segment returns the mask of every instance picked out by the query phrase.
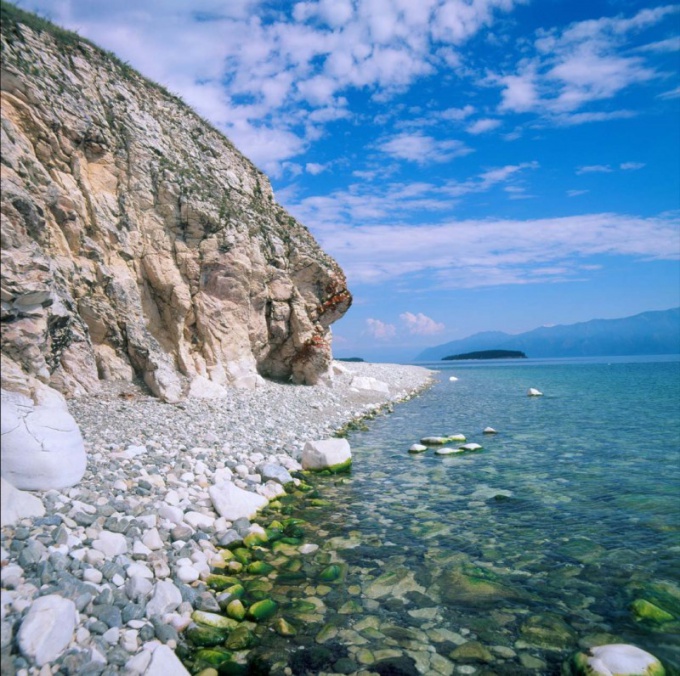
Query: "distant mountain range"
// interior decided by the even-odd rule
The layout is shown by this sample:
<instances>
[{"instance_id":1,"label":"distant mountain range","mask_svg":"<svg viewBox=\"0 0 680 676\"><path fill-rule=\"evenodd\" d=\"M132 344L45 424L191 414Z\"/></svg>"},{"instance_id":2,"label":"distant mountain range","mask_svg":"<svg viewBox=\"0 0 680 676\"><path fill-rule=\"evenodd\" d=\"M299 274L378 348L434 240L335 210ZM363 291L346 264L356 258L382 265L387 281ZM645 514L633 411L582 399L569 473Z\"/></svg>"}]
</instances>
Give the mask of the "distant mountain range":
<instances>
[{"instance_id":1,"label":"distant mountain range","mask_svg":"<svg viewBox=\"0 0 680 676\"><path fill-rule=\"evenodd\" d=\"M426 349L417 356L416 361L438 361L449 355L482 350L520 350L530 358L560 357L642 355L647 354L680 354L680 307L663 311L651 311L625 318L605 320L599 319L573 324L539 328L523 333L514 335L498 331L483 332L461 339Z\"/></svg>"}]
</instances>

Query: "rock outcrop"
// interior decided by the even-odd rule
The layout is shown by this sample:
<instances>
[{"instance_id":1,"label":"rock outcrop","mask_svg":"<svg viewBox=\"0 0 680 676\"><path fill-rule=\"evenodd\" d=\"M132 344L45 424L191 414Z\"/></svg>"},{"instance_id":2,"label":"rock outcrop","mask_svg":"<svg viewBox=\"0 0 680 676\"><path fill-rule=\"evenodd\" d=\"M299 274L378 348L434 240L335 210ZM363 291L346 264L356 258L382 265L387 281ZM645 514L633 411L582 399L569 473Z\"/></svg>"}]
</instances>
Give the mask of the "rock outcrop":
<instances>
[{"instance_id":1,"label":"rock outcrop","mask_svg":"<svg viewBox=\"0 0 680 676\"><path fill-rule=\"evenodd\" d=\"M36 380L70 396L95 390L100 380L141 378L163 400L176 401L190 390L207 393L228 385L254 387L262 376L311 385L330 375L331 350L330 324L342 316L352 302L341 268L321 250L309 232L276 203L268 179L219 133L178 99L89 42L3 5L2 59L2 360L20 367L25 378L2 386L17 392Z\"/></svg>"}]
</instances>

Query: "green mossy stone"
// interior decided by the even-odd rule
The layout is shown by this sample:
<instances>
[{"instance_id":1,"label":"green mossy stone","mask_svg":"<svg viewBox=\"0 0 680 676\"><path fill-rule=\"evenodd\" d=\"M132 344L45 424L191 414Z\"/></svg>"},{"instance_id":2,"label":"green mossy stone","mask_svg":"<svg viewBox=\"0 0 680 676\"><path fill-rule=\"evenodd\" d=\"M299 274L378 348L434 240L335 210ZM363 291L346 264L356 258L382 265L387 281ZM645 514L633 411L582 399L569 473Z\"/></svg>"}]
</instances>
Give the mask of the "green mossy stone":
<instances>
[{"instance_id":1,"label":"green mossy stone","mask_svg":"<svg viewBox=\"0 0 680 676\"><path fill-rule=\"evenodd\" d=\"M238 623L232 619L219 614L200 610L196 610L192 613L191 617L193 621L201 625L229 631L233 630L236 627Z\"/></svg>"},{"instance_id":2,"label":"green mossy stone","mask_svg":"<svg viewBox=\"0 0 680 676\"><path fill-rule=\"evenodd\" d=\"M520 594L513 589L494 579L496 577L480 570L478 574L468 574L458 570L445 571L438 580L442 598L447 603L478 606L494 605L502 600L512 600L520 598Z\"/></svg>"},{"instance_id":3,"label":"green mossy stone","mask_svg":"<svg viewBox=\"0 0 680 676\"><path fill-rule=\"evenodd\" d=\"M283 523L278 520L273 520L269 525L269 529L274 530L278 530L283 531L284 527Z\"/></svg>"},{"instance_id":4,"label":"green mossy stone","mask_svg":"<svg viewBox=\"0 0 680 676\"><path fill-rule=\"evenodd\" d=\"M271 590L273 585L269 580L256 579L245 581L245 585L248 595L257 592L267 592Z\"/></svg>"},{"instance_id":5,"label":"green mossy stone","mask_svg":"<svg viewBox=\"0 0 680 676\"><path fill-rule=\"evenodd\" d=\"M317 610L317 606L313 603L303 600L296 600L288 606L287 610L294 615L298 615L312 613Z\"/></svg>"},{"instance_id":6,"label":"green mossy stone","mask_svg":"<svg viewBox=\"0 0 680 676\"><path fill-rule=\"evenodd\" d=\"M660 624L674 620L674 616L656 605L644 599L636 599L631 605L631 609L636 619Z\"/></svg>"},{"instance_id":7,"label":"green mossy stone","mask_svg":"<svg viewBox=\"0 0 680 676\"><path fill-rule=\"evenodd\" d=\"M266 575L274 570L273 566L263 561L256 561L251 563L246 567L246 571L251 574L258 575Z\"/></svg>"},{"instance_id":8,"label":"green mossy stone","mask_svg":"<svg viewBox=\"0 0 680 676\"><path fill-rule=\"evenodd\" d=\"M225 647L235 651L244 650L252 647L256 644L256 639L254 635L248 627L242 625L235 629L229 636L225 643Z\"/></svg>"},{"instance_id":9,"label":"green mossy stone","mask_svg":"<svg viewBox=\"0 0 680 676\"><path fill-rule=\"evenodd\" d=\"M556 615L546 613L539 615L533 616L521 625L520 631L523 639L533 645L546 649L558 650L570 648L575 645L577 638L576 632L559 617Z\"/></svg>"},{"instance_id":10,"label":"green mossy stone","mask_svg":"<svg viewBox=\"0 0 680 676\"><path fill-rule=\"evenodd\" d=\"M245 618L246 614L246 610L243 604L240 599L235 599L230 601L226 608L226 613L228 617L233 619L237 621L241 621Z\"/></svg>"},{"instance_id":11,"label":"green mossy stone","mask_svg":"<svg viewBox=\"0 0 680 676\"><path fill-rule=\"evenodd\" d=\"M231 660L221 664L218 670L219 676L248 676L249 672L249 668L247 664L244 664Z\"/></svg>"},{"instance_id":12,"label":"green mossy stone","mask_svg":"<svg viewBox=\"0 0 680 676\"><path fill-rule=\"evenodd\" d=\"M217 669L223 663L230 660L233 657L231 652L219 647L213 648L203 648L197 651L194 657L194 666L201 669L212 668Z\"/></svg>"},{"instance_id":13,"label":"green mossy stone","mask_svg":"<svg viewBox=\"0 0 680 676\"><path fill-rule=\"evenodd\" d=\"M300 571L303 565L302 559L298 558L290 558L281 566L281 570L288 572L296 572Z\"/></svg>"},{"instance_id":14,"label":"green mossy stone","mask_svg":"<svg viewBox=\"0 0 680 676\"><path fill-rule=\"evenodd\" d=\"M256 546L260 546L268 542L268 538L266 534L261 532L250 532L244 537L243 542L246 548L251 549Z\"/></svg>"},{"instance_id":15,"label":"green mossy stone","mask_svg":"<svg viewBox=\"0 0 680 676\"><path fill-rule=\"evenodd\" d=\"M283 527L279 528L269 528L265 529L266 534L269 542L274 542L283 537Z\"/></svg>"},{"instance_id":16,"label":"green mossy stone","mask_svg":"<svg viewBox=\"0 0 680 676\"><path fill-rule=\"evenodd\" d=\"M272 599L264 599L251 605L248 610L248 617L253 620L258 622L267 619L276 613L278 606Z\"/></svg>"},{"instance_id":17,"label":"green mossy stone","mask_svg":"<svg viewBox=\"0 0 680 676\"><path fill-rule=\"evenodd\" d=\"M228 631L214 627L192 623L186 628L185 633L188 640L196 647L211 647L223 644L228 635Z\"/></svg>"},{"instance_id":18,"label":"green mossy stone","mask_svg":"<svg viewBox=\"0 0 680 676\"><path fill-rule=\"evenodd\" d=\"M296 585L300 583L305 581L307 577L303 572L299 571L297 572L284 572L279 574L276 578L277 584L288 585Z\"/></svg>"},{"instance_id":19,"label":"green mossy stone","mask_svg":"<svg viewBox=\"0 0 680 676\"><path fill-rule=\"evenodd\" d=\"M274 628L277 633L282 636L287 637L291 637L296 635L297 631L295 627L289 622L283 618L278 618L274 624Z\"/></svg>"},{"instance_id":20,"label":"green mossy stone","mask_svg":"<svg viewBox=\"0 0 680 676\"><path fill-rule=\"evenodd\" d=\"M239 584L239 580L234 577L217 574L211 574L206 579L206 583L208 587L217 591L223 591L229 587Z\"/></svg>"},{"instance_id":21,"label":"green mossy stone","mask_svg":"<svg viewBox=\"0 0 680 676\"><path fill-rule=\"evenodd\" d=\"M343 567L337 564L331 564L326 567L321 571L319 575L319 579L324 582L332 582L336 581L341 578L343 573Z\"/></svg>"},{"instance_id":22,"label":"green mossy stone","mask_svg":"<svg viewBox=\"0 0 680 676\"><path fill-rule=\"evenodd\" d=\"M251 552L247 549L243 547L239 547L232 551L237 561L238 561L244 565L247 565L251 560L252 556Z\"/></svg>"}]
</instances>

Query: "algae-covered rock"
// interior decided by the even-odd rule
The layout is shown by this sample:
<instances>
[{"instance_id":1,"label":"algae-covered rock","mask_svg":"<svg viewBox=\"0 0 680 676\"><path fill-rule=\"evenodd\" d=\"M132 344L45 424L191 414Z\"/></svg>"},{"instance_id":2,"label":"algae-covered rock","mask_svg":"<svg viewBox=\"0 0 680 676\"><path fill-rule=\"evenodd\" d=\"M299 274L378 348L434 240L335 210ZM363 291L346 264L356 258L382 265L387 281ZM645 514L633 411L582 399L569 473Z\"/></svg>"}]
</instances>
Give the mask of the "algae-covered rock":
<instances>
[{"instance_id":1,"label":"algae-covered rock","mask_svg":"<svg viewBox=\"0 0 680 676\"><path fill-rule=\"evenodd\" d=\"M241 621L245 618L246 614L246 610L241 600L237 598L230 601L226 607L226 613L228 617L237 621Z\"/></svg>"},{"instance_id":2,"label":"algae-covered rock","mask_svg":"<svg viewBox=\"0 0 680 676\"><path fill-rule=\"evenodd\" d=\"M448 436L447 438L448 442L465 442L466 438L464 434L456 433L458 434L453 434Z\"/></svg>"},{"instance_id":3,"label":"algae-covered rock","mask_svg":"<svg viewBox=\"0 0 680 676\"><path fill-rule=\"evenodd\" d=\"M283 618L278 618L274 624L274 628L277 633L282 636L287 637L291 637L296 635L297 631L293 625L289 622Z\"/></svg>"},{"instance_id":4,"label":"algae-covered rock","mask_svg":"<svg viewBox=\"0 0 680 676\"><path fill-rule=\"evenodd\" d=\"M185 631L187 637L194 646L201 647L206 647L217 646L223 644L229 634L227 630L195 623L191 623Z\"/></svg>"},{"instance_id":5,"label":"algae-covered rock","mask_svg":"<svg viewBox=\"0 0 680 676\"><path fill-rule=\"evenodd\" d=\"M198 610L194 610L191 617L193 621L202 625L229 631L234 629L238 624L235 620L216 613Z\"/></svg>"},{"instance_id":6,"label":"algae-covered rock","mask_svg":"<svg viewBox=\"0 0 680 676\"><path fill-rule=\"evenodd\" d=\"M261 621L270 617L276 612L278 605L272 600L266 598L253 604L249 607L247 615L251 619L255 621Z\"/></svg>"},{"instance_id":7,"label":"algae-covered rock","mask_svg":"<svg viewBox=\"0 0 680 676\"><path fill-rule=\"evenodd\" d=\"M631 609L635 618L638 620L660 624L672 621L674 619L673 615L654 604L644 599L636 599L631 605Z\"/></svg>"},{"instance_id":8,"label":"algae-covered rock","mask_svg":"<svg viewBox=\"0 0 680 676\"><path fill-rule=\"evenodd\" d=\"M575 631L558 616L547 613L530 617L527 621L522 624L520 631L524 640L533 645L550 650L559 650L571 647L576 643L577 636Z\"/></svg>"},{"instance_id":9,"label":"algae-covered rock","mask_svg":"<svg viewBox=\"0 0 680 676\"><path fill-rule=\"evenodd\" d=\"M212 574L207 577L205 581L208 587L217 591L223 591L232 586L239 584L239 580L234 577L217 574Z\"/></svg>"},{"instance_id":10,"label":"algae-covered rock","mask_svg":"<svg viewBox=\"0 0 680 676\"><path fill-rule=\"evenodd\" d=\"M240 650L244 650L253 646L256 642L256 638L247 626L241 625L234 630L229 636L225 643L225 648L236 651Z\"/></svg>"},{"instance_id":11,"label":"algae-covered rock","mask_svg":"<svg viewBox=\"0 0 680 676\"><path fill-rule=\"evenodd\" d=\"M449 437L443 436L427 436L420 440L421 444L428 446L444 445L449 441Z\"/></svg>"},{"instance_id":12,"label":"algae-covered rock","mask_svg":"<svg viewBox=\"0 0 680 676\"><path fill-rule=\"evenodd\" d=\"M194 667L198 669L207 669L209 668L218 669L221 664L232 659L232 652L219 647L215 647L213 648L203 648L197 651L194 657Z\"/></svg>"},{"instance_id":13,"label":"algae-covered rock","mask_svg":"<svg viewBox=\"0 0 680 676\"><path fill-rule=\"evenodd\" d=\"M319 574L319 579L324 582L332 582L336 581L342 577L343 573L343 567L338 564L331 564L323 569Z\"/></svg>"},{"instance_id":14,"label":"algae-covered rock","mask_svg":"<svg viewBox=\"0 0 680 676\"><path fill-rule=\"evenodd\" d=\"M273 566L263 561L256 561L251 563L246 566L246 571L251 574L258 575L266 575L274 570Z\"/></svg>"},{"instance_id":15,"label":"algae-covered rock","mask_svg":"<svg viewBox=\"0 0 680 676\"><path fill-rule=\"evenodd\" d=\"M666 672L660 661L651 654L635 646L624 644L609 644L601 646L591 647L588 651L575 654L565 666L566 672L578 676L665 676Z\"/></svg>"},{"instance_id":16,"label":"algae-covered rock","mask_svg":"<svg viewBox=\"0 0 680 676\"><path fill-rule=\"evenodd\" d=\"M244 537L243 542L246 548L251 548L264 544L268 543L268 537L266 532L253 531L249 533Z\"/></svg>"}]
</instances>

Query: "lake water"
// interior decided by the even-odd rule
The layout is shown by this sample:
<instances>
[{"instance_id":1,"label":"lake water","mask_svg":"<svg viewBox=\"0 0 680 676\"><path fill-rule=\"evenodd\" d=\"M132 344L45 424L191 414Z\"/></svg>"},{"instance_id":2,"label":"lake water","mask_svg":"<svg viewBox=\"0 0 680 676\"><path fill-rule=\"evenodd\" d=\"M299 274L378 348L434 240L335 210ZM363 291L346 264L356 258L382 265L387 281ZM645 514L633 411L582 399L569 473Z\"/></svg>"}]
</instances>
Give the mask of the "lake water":
<instances>
[{"instance_id":1,"label":"lake water","mask_svg":"<svg viewBox=\"0 0 680 676\"><path fill-rule=\"evenodd\" d=\"M368 422L368 430L350 433L354 467L349 475L314 479L313 498L289 504L287 514L304 519L304 541L321 545L319 551L293 567L294 577L272 574L273 588L268 592L297 630L295 638L260 631L260 652L277 656L297 674L353 673L362 668L385 674L558 674L565 659L584 646L631 642L662 659L670 675L680 672L680 357L646 360L576 360L438 363L434 387ZM408 454L408 448L424 436L460 434L484 447L479 451L439 457L432 448L421 454ZM322 569L335 562L343 574L324 581ZM540 389L544 396L527 397L529 387ZM482 434L487 425L498 431L495 435Z\"/></svg>"}]
</instances>

